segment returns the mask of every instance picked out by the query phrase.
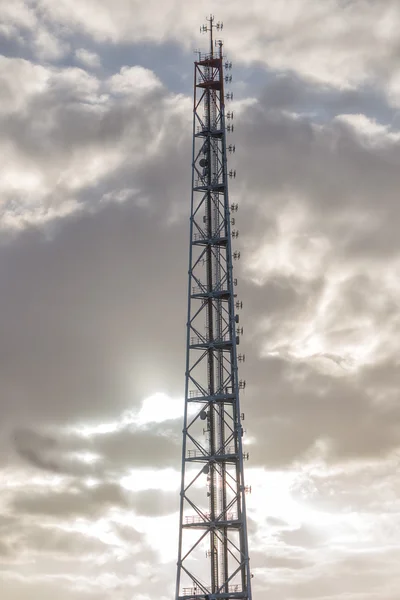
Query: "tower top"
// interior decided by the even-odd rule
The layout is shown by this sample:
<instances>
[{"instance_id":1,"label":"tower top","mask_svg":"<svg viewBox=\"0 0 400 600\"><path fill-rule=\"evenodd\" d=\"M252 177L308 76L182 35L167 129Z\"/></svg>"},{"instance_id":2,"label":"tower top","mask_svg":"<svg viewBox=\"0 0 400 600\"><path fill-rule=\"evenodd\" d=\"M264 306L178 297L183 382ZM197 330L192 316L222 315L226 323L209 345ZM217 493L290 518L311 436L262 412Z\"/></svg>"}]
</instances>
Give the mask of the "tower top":
<instances>
[{"instance_id":1,"label":"tower top","mask_svg":"<svg viewBox=\"0 0 400 600\"><path fill-rule=\"evenodd\" d=\"M213 30L222 31L223 27L223 23L219 21L215 23L215 19L214 15L210 14L210 16L206 18L207 23L200 27L200 33L209 33L210 47L210 57L212 58L214 55L214 47ZM222 44L222 40L216 40L214 44L220 46L220 54L221 52Z\"/></svg>"}]
</instances>

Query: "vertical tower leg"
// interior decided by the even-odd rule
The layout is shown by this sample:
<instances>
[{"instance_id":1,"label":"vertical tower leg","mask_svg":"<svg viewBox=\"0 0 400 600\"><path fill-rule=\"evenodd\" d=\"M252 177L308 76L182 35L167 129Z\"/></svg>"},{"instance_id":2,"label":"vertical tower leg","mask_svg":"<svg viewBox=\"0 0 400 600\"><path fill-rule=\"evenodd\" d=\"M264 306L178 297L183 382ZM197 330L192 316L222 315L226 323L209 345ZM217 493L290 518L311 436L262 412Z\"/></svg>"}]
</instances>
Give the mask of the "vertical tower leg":
<instances>
[{"instance_id":1,"label":"vertical tower leg","mask_svg":"<svg viewBox=\"0 0 400 600\"><path fill-rule=\"evenodd\" d=\"M240 412L234 284L232 257L232 237L228 185L222 42L218 42L219 51L214 53L213 30L221 28L211 16L203 30L210 33L210 53L199 56L195 64L192 175L192 196L191 203L186 373L185 378L185 406L183 430L179 544L175 600L252 600L249 564L243 467L242 429Z\"/></svg>"}]
</instances>

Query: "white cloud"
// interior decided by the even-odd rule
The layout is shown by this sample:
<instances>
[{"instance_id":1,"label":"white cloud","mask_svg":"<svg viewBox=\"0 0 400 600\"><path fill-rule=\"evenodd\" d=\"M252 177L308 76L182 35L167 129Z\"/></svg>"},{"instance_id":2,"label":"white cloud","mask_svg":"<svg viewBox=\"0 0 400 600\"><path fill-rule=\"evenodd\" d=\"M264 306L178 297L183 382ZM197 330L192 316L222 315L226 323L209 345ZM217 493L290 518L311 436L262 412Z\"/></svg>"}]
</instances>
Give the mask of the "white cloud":
<instances>
[{"instance_id":1,"label":"white cloud","mask_svg":"<svg viewBox=\"0 0 400 600\"><path fill-rule=\"evenodd\" d=\"M83 190L113 177L115 172L126 170L128 161L132 164L131 179L125 189L134 190L134 194L128 194L125 201L134 200L137 206L149 206L149 200L135 180L134 173L140 166L157 157L169 140L168 128L172 126L172 120L186 118L180 106L187 103L185 97L171 97L151 71L140 67L122 68L120 72L103 81L79 68L69 67L65 68L43 67L25 60L3 58L0 63L4 85L2 89L2 111L6 123L0 144L6 157L4 177L0 186L3 193L3 214L1 220L3 228L20 230L32 224L43 224L83 209L78 197ZM106 187L101 195L108 204L112 200L121 202L121 191ZM143 143L141 129L148 127L147 143ZM11 122L5 115L13 116ZM35 119L30 118L31 111Z\"/></svg>"},{"instance_id":2,"label":"white cloud","mask_svg":"<svg viewBox=\"0 0 400 600\"><path fill-rule=\"evenodd\" d=\"M331 0L317 4L309 0L281 0L271 5L259 0L252 4L251 10L245 11L238 0L234 2L223 0L218 7L218 16L226 21L223 36L227 43L230 55L241 62L259 62L270 65L274 69L292 69L304 76L341 88L355 86L365 81L386 76L388 63L396 71L396 40L400 14L398 3L394 0L387 1L384 6L380 3L367 3L363 0L347 3ZM62 23L92 36L99 41L109 40L113 42L152 40L157 43L172 39L188 48L198 45L198 40L194 36L209 9L206 2L197 3L188 10L183 0L175 0L173 6L150 0L138 10L133 10L128 0L120 0L111 4L108 0L81 2L74 0L63 0L55 4L49 0L41 0L39 4L41 11L55 23Z\"/></svg>"},{"instance_id":3,"label":"white cloud","mask_svg":"<svg viewBox=\"0 0 400 600\"><path fill-rule=\"evenodd\" d=\"M371 145L376 145L387 146L390 142L397 143L400 139L400 131L391 131L389 126L378 122L376 119L371 119L362 114L343 114L337 116L336 120L346 124L354 129L355 132L367 143Z\"/></svg>"},{"instance_id":4,"label":"white cloud","mask_svg":"<svg viewBox=\"0 0 400 600\"><path fill-rule=\"evenodd\" d=\"M2 17L2 24L17 28L30 29L34 28L37 24L37 18L35 10L22 0L16 0L11 3L6 0L1 0L0 5L0 10Z\"/></svg>"},{"instance_id":5,"label":"white cloud","mask_svg":"<svg viewBox=\"0 0 400 600\"><path fill-rule=\"evenodd\" d=\"M36 52L36 56L41 60L48 61L57 60L62 58L69 52L69 44L50 32L47 28L42 27L37 31L35 36L34 45Z\"/></svg>"},{"instance_id":6,"label":"white cloud","mask_svg":"<svg viewBox=\"0 0 400 600\"><path fill-rule=\"evenodd\" d=\"M84 65L90 68L97 68L101 66L101 62L99 56L94 52L92 52L84 48L80 48L75 51L75 55L78 61Z\"/></svg>"},{"instance_id":7,"label":"white cloud","mask_svg":"<svg viewBox=\"0 0 400 600\"><path fill-rule=\"evenodd\" d=\"M180 472L172 469L158 470L152 470L138 469L125 476L121 481L122 488L132 491L151 490L155 490L159 489L165 491L173 491L178 492L180 480Z\"/></svg>"},{"instance_id":8,"label":"white cloud","mask_svg":"<svg viewBox=\"0 0 400 600\"><path fill-rule=\"evenodd\" d=\"M111 92L116 94L137 96L137 95L142 93L144 94L149 93L161 87L161 83L152 71L139 66L129 67L126 66L121 68L120 72L114 75L110 78L109 85Z\"/></svg>"},{"instance_id":9,"label":"white cloud","mask_svg":"<svg viewBox=\"0 0 400 600\"><path fill-rule=\"evenodd\" d=\"M262 244L258 238L253 248L247 250L245 258L246 264L246 271L256 284L261 285L269 278L278 273L288 277L296 276L301 279L312 280L318 272L324 269L324 265L331 250L331 244L327 238L315 232L307 231L310 220L308 212L301 199L296 200L279 196L275 200L282 207L278 214L273 235L267 235L268 241Z\"/></svg>"},{"instance_id":10,"label":"white cloud","mask_svg":"<svg viewBox=\"0 0 400 600\"><path fill-rule=\"evenodd\" d=\"M45 92L50 78L50 71L41 65L37 65L22 59L10 59L0 55L0 77L2 81L1 94L1 107L0 109L2 114L23 113L30 102Z\"/></svg>"}]
</instances>

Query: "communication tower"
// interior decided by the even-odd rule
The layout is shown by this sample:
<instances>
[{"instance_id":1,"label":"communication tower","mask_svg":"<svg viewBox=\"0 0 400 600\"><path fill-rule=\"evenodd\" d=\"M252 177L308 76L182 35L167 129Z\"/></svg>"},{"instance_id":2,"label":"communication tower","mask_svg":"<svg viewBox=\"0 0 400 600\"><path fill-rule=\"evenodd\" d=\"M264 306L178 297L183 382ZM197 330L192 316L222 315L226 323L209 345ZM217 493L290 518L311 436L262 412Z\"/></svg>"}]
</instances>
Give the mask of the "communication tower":
<instances>
[{"instance_id":1,"label":"communication tower","mask_svg":"<svg viewBox=\"0 0 400 600\"><path fill-rule=\"evenodd\" d=\"M237 210L237 204L229 205L228 180L236 176L236 171L227 169L227 152L235 153L235 145L226 143L226 135L234 130L232 111L225 113L225 101L233 98L232 92L225 92L225 84L231 82L231 63L224 60L222 40L214 40L214 33L221 31L223 26L210 16L200 31L208 33L210 45L207 53L199 53L194 65L194 103L191 208L185 400L183 435L179 543L175 600L252 600L249 562L245 497L249 489L244 484L243 463L248 456L243 450L242 443L244 415L240 413L239 390L245 388L245 382L238 377L238 362L245 358L236 351L243 330L239 325L239 315L235 312L243 306L236 298L235 287L238 283L233 274L233 260L240 258L240 252L232 252L232 241L238 237L233 215Z\"/></svg>"}]
</instances>

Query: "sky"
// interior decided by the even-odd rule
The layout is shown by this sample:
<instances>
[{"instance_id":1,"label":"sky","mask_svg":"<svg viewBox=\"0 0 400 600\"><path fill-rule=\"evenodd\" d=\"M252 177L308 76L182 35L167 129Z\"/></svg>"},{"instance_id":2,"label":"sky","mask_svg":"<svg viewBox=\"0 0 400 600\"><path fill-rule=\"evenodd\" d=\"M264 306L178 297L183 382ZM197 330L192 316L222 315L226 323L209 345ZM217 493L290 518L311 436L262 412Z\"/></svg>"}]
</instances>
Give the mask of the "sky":
<instances>
[{"instance_id":1,"label":"sky","mask_svg":"<svg viewBox=\"0 0 400 600\"><path fill-rule=\"evenodd\" d=\"M2 600L172 600L176 573L179 479L184 375L191 162L193 51L208 44L198 31L211 11L222 22L225 54L232 64L235 128L228 141L237 147L228 164L238 172L230 187L230 201L239 203L237 248L242 258L235 264L244 333L240 348L247 356L239 374L248 383L241 397L246 433L249 539L254 600L398 600L400 544L400 409L397 396L400 382L400 251L398 190L400 181L400 0L222 0L190 2L182 0L0 0L0 415L0 583Z\"/></svg>"}]
</instances>

